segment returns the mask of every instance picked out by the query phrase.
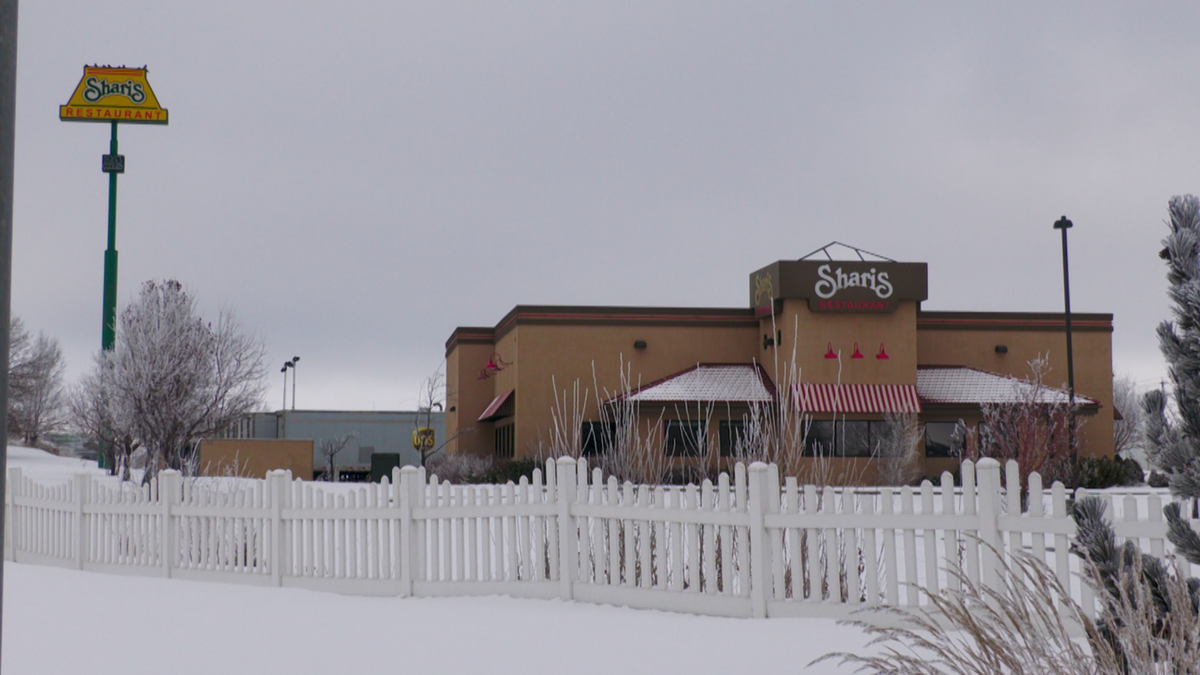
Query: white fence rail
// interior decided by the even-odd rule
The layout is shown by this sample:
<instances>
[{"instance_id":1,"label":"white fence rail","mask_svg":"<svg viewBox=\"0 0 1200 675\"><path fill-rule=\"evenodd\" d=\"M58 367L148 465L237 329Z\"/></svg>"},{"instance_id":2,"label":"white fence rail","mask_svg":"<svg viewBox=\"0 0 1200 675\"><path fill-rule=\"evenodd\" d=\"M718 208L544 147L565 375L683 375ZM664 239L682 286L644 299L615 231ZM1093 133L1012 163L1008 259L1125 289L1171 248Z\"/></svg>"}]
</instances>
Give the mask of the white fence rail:
<instances>
[{"instance_id":1,"label":"white fence rail","mask_svg":"<svg viewBox=\"0 0 1200 675\"><path fill-rule=\"evenodd\" d=\"M916 587L956 588L955 569L971 580L996 584L1001 556L1022 548L1045 560L1087 608L1093 604L1087 588L1071 578L1077 563L1067 553L1074 525L1067 511L1068 492L1059 483L1045 491L1034 473L1025 499L1019 499L1018 466L1010 461L1004 472L996 461L963 462L959 489L947 472L938 487L927 481L918 488L818 488L780 480L776 466L754 464L695 487L654 487L623 484L580 461L563 457L518 484L453 486L412 467L395 470L391 481L352 487L293 481L287 472L272 472L266 480L202 482L166 470L156 483L141 489L82 474L58 485L45 485L15 469L9 470L5 557L9 560L95 571L308 588L350 594L420 596L505 594L524 597L557 598L713 615L839 617L870 605L913 606L921 601ZM1169 550L1159 493L1110 497L1116 532L1158 556Z\"/></svg>"}]
</instances>

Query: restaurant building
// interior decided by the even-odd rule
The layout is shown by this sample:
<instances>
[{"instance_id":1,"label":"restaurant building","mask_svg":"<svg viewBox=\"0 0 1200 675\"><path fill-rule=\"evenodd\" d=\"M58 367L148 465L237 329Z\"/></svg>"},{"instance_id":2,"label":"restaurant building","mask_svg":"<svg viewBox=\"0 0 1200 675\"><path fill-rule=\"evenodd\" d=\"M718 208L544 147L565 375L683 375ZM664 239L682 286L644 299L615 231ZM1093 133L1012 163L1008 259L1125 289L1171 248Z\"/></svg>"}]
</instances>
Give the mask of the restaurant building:
<instances>
[{"instance_id":1,"label":"restaurant building","mask_svg":"<svg viewBox=\"0 0 1200 675\"><path fill-rule=\"evenodd\" d=\"M932 475L955 466L953 430L959 419L972 427L981 421L981 404L1021 401L1032 359L1046 358L1048 369L1040 402L1065 401L1067 376L1065 318L1063 313L923 311L920 304L928 297L927 264L898 262L849 247L855 260L833 260L830 245L799 260L777 262L749 274L746 308L686 308L517 305L494 327L458 327L446 342L448 452L504 457L542 456L551 453L556 426L580 424L585 450L595 450L600 407L635 401L646 426L662 436L657 448L678 463L719 460L730 453L753 405L792 405L811 419L804 444L847 462L868 462L876 431L889 413L916 413L924 436L925 474ZM1072 313L1076 400L1080 405L1079 454L1113 455L1111 314ZM707 439L706 447L697 447L689 438Z\"/></svg>"}]
</instances>

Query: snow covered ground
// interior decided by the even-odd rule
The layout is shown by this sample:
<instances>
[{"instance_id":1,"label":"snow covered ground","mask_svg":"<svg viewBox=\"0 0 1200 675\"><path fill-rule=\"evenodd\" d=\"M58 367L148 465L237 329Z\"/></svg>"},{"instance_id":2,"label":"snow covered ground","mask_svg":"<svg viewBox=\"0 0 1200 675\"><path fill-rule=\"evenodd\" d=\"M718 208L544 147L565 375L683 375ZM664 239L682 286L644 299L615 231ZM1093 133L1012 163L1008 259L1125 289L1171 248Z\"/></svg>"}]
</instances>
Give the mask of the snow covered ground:
<instances>
[{"instance_id":1,"label":"snow covered ground","mask_svg":"<svg viewBox=\"0 0 1200 675\"><path fill-rule=\"evenodd\" d=\"M493 673L567 673L571 675L626 673L852 672L829 663L805 670L807 662L829 651L861 651L867 639L859 631L819 619L727 619L564 602L506 598L363 598L285 588L268 588L98 574L6 562L5 570L3 672L28 674L95 673L196 675L285 673L289 675L394 672ZM67 476L81 470L98 472L94 463L54 457L36 450L10 447L9 462L30 474Z\"/></svg>"}]
</instances>

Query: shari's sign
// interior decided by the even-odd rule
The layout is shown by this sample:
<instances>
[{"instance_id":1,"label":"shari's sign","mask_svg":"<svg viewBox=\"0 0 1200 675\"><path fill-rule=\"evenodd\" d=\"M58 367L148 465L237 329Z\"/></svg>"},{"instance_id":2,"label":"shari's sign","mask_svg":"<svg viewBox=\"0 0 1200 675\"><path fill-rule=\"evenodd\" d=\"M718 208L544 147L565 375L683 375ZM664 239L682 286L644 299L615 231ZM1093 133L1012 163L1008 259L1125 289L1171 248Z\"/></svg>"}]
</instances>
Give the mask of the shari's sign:
<instances>
[{"instance_id":1,"label":"shari's sign","mask_svg":"<svg viewBox=\"0 0 1200 675\"><path fill-rule=\"evenodd\" d=\"M60 121L136 123L168 125L168 111L160 105L146 78L147 68L85 66L83 75L67 104L60 107Z\"/></svg>"},{"instance_id":2,"label":"shari's sign","mask_svg":"<svg viewBox=\"0 0 1200 675\"><path fill-rule=\"evenodd\" d=\"M782 299L807 299L810 310L824 312L891 312L896 310L900 301L924 301L927 297L927 264L921 263L838 261L803 261L781 261L760 270L751 275L751 306L763 312L770 312L774 301Z\"/></svg>"}]
</instances>

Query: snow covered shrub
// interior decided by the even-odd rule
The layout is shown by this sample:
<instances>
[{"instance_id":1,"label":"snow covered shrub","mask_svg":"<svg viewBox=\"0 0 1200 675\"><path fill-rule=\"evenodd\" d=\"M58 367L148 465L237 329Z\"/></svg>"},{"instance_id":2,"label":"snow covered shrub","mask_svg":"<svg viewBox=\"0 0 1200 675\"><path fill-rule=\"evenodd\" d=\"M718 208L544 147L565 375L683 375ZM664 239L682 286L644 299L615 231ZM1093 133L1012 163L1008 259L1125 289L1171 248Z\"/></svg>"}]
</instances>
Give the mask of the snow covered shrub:
<instances>
[{"instance_id":1,"label":"snow covered shrub","mask_svg":"<svg viewBox=\"0 0 1200 675\"><path fill-rule=\"evenodd\" d=\"M1143 483L1143 472L1136 460L1102 456L1100 457L1081 457L1076 461L1073 479L1065 484L1068 488L1079 487L1090 489L1103 489L1111 487L1137 485Z\"/></svg>"},{"instance_id":2,"label":"snow covered shrub","mask_svg":"<svg viewBox=\"0 0 1200 675\"><path fill-rule=\"evenodd\" d=\"M544 463L534 458L522 458L509 460L495 467L481 477L479 482L502 484L509 482L518 482L522 477L531 478L534 470L540 468L544 468Z\"/></svg>"},{"instance_id":3,"label":"snow covered shrub","mask_svg":"<svg viewBox=\"0 0 1200 675\"><path fill-rule=\"evenodd\" d=\"M430 460L427 468L430 474L435 474L442 480L457 484L472 484L489 482L495 470L495 463L491 457L466 454L456 454L452 455L442 455Z\"/></svg>"}]
</instances>

